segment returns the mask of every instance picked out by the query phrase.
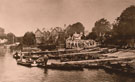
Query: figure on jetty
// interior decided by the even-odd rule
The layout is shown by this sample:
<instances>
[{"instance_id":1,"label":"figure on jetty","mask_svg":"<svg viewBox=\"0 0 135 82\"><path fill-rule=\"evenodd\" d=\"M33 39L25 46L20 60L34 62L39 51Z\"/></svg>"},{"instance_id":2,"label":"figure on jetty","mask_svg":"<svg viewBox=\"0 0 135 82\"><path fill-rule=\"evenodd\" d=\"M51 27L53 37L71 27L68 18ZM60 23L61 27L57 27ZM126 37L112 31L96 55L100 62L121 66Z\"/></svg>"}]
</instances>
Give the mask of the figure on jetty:
<instances>
[{"instance_id":1,"label":"figure on jetty","mask_svg":"<svg viewBox=\"0 0 135 82\"><path fill-rule=\"evenodd\" d=\"M45 69L47 66L48 56L46 55L44 55L44 61Z\"/></svg>"}]
</instances>

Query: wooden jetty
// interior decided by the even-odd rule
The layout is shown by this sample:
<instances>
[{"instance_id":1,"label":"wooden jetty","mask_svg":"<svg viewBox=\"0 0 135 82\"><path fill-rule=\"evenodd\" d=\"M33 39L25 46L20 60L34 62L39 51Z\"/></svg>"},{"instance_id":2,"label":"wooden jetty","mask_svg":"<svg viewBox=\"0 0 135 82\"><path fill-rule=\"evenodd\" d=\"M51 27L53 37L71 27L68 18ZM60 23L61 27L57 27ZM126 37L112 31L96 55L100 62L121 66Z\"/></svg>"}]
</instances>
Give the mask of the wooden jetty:
<instances>
[{"instance_id":1,"label":"wooden jetty","mask_svg":"<svg viewBox=\"0 0 135 82\"><path fill-rule=\"evenodd\" d=\"M100 56L102 58L106 57L101 54L98 53L101 51L93 51L91 52L84 52L74 53L64 54L60 55L61 61L63 62L70 61L74 61L85 60L96 59L100 59Z\"/></svg>"},{"instance_id":2,"label":"wooden jetty","mask_svg":"<svg viewBox=\"0 0 135 82\"><path fill-rule=\"evenodd\" d=\"M100 59L88 60L74 61L63 62L57 63L59 62L55 63L52 64L54 64L61 65L68 64L75 65L73 64L78 65L95 65L95 63L98 63L96 65L105 65L109 62L112 64L123 63L127 64L125 63L131 63L134 58L135 60L135 56L132 57L128 57L116 58L112 58Z\"/></svg>"},{"instance_id":3,"label":"wooden jetty","mask_svg":"<svg viewBox=\"0 0 135 82\"><path fill-rule=\"evenodd\" d=\"M13 53L13 58L19 58L20 54L24 54L24 56L25 58L30 57L38 57L39 55L39 57L44 55L48 55L49 59L60 59L60 55L62 54L73 53L77 53L81 51L82 50L72 49L64 49L66 50L62 50L48 51L33 51L25 52L27 51L19 53L18 52L14 54Z\"/></svg>"},{"instance_id":4,"label":"wooden jetty","mask_svg":"<svg viewBox=\"0 0 135 82\"><path fill-rule=\"evenodd\" d=\"M94 68L92 67L107 68L112 70L116 69L115 70L122 72L131 73L135 73L135 57L134 53L129 53L129 54L125 52L122 52L113 54L113 56L116 55L118 56L114 57L109 57L105 58L101 59L103 58L99 59L89 60L73 61L63 62L52 63L53 65L58 66L64 66L69 65L74 66L72 65L77 65L84 68ZM110 55L112 56L112 52L111 54L101 54L104 55ZM124 55L127 54L129 55Z\"/></svg>"},{"instance_id":5,"label":"wooden jetty","mask_svg":"<svg viewBox=\"0 0 135 82\"><path fill-rule=\"evenodd\" d=\"M62 55L60 55L60 57L62 62L66 62L66 61L79 61L79 60L94 60L94 59L117 58L117 56L116 55L113 55L111 56L111 55L106 55L100 52L102 52L98 47L96 47L92 49L82 50L79 53L68 53L68 54L62 54ZM111 49L111 50L109 49L107 49L111 51L115 49ZM111 54L111 52L110 53ZM102 49L103 50L103 49ZM109 53L109 52L108 53Z\"/></svg>"},{"instance_id":6,"label":"wooden jetty","mask_svg":"<svg viewBox=\"0 0 135 82\"><path fill-rule=\"evenodd\" d=\"M64 54L69 53L80 52L82 50L74 49L66 49L64 50L59 50L47 51L43 51L31 52L33 54Z\"/></svg>"},{"instance_id":7,"label":"wooden jetty","mask_svg":"<svg viewBox=\"0 0 135 82\"><path fill-rule=\"evenodd\" d=\"M48 51L41 51L35 52L31 52L32 55L36 54L37 55L48 55L49 57L49 59L59 59L61 54L73 53L77 53L81 51L82 50L72 49L64 49L66 50L62 50Z\"/></svg>"}]
</instances>

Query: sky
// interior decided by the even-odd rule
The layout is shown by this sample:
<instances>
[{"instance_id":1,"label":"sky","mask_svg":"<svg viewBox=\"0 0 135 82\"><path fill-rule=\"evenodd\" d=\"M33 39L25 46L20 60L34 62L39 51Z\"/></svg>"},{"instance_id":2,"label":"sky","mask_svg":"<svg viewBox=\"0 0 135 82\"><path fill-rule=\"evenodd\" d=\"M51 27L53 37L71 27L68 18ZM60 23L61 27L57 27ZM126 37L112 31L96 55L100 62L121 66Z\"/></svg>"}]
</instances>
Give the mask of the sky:
<instances>
[{"instance_id":1,"label":"sky","mask_svg":"<svg viewBox=\"0 0 135 82\"><path fill-rule=\"evenodd\" d=\"M31 31L35 32L37 28L41 29L44 28L47 30L53 27L60 27L64 28L64 24L66 24L68 26L69 24L73 24L77 22L81 22L84 26L86 31L91 31L92 27L94 27L94 23L98 20L102 18L105 18L112 23L114 22L116 18L120 16L121 12L131 5L135 5L135 0L0 0L0 27L4 28L6 33L12 32L13 33L17 36L23 36L25 32L30 31Z\"/></svg>"}]
</instances>

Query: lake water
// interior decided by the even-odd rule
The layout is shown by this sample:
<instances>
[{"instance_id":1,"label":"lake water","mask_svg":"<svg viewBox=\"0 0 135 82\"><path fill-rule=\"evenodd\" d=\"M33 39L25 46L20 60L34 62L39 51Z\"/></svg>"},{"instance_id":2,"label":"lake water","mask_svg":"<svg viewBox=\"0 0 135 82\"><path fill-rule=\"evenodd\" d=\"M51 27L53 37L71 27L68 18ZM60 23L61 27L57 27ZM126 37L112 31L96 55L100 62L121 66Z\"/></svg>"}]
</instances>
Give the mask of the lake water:
<instances>
[{"instance_id":1,"label":"lake water","mask_svg":"<svg viewBox=\"0 0 135 82\"><path fill-rule=\"evenodd\" d=\"M56 70L52 70L50 69L46 70L39 68L36 67L30 68L22 66L16 64L16 60L14 59L13 59L12 55L9 51L1 49L0 50L0 82L135 82L135 77L126 75L119 74L113 73L108 73L106 72L102 69L97 69L93 70L89 69L85 69L82 71L72 71Z\"/></svg>"}]
</instances>

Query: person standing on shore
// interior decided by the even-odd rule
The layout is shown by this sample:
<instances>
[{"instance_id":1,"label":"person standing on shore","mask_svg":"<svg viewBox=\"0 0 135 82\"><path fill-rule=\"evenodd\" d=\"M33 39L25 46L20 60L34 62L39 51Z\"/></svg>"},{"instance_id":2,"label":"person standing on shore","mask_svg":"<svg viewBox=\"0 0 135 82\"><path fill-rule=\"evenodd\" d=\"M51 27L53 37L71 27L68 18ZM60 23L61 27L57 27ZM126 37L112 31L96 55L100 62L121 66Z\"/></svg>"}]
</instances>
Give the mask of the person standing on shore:
<instances>
[{"instance_id":1,"label":"person standing on shore","mask_svg":"<svg viewBox=\"0 0 135 82\"><path fill-rule=\"evenodd\" d=\"M48 56L46 55L44 55L44 61L45 69L47 66Z\"/></svg>"}]
</instances>

